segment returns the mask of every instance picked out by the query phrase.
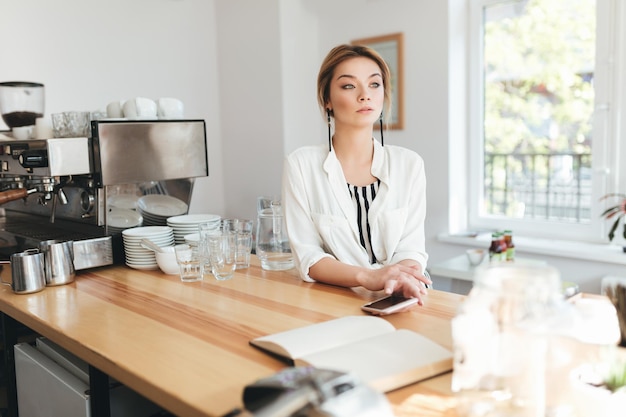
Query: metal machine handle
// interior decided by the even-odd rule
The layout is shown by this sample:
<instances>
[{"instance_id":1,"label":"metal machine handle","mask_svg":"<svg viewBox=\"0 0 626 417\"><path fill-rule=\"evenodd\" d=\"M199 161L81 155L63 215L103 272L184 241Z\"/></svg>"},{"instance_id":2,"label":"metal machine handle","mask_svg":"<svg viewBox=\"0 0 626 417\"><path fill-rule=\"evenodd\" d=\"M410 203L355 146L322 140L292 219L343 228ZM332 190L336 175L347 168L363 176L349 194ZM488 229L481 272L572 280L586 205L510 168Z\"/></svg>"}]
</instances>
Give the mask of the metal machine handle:
<instances>
[{"instance_id":1,"label":"metal machine handle","mask_svg":"<svg viewBox=\"0 0 626 417\"><path fill-rule=\"evenodd\" d=\"M27 197L28 195L37 191L36 189L32 189L26 190L28 189L17 189L4 191L0 192L0 204L3 204L12 201Z\"/></svg>"}]
</instances>

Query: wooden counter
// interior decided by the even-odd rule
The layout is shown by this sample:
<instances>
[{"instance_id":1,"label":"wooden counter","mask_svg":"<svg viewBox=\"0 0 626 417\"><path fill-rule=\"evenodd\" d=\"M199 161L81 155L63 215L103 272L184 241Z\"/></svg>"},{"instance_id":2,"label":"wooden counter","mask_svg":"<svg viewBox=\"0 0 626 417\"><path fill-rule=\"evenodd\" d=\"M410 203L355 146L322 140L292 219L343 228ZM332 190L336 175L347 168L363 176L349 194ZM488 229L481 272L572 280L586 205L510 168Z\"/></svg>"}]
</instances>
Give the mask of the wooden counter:
<instances>
[{"instance_id":1,"label":"wooden counter","mask_svg":"<svg viewBox=\"0 0 626 417\"><path fill-rule=\"evenodd\" d=\"M282 272L263 271L255 258L251 267L237 272L230 281L216 281L212 277L202 282L183 283L175 276L155 271L134 270L123 265L79 272L74 283L56 287L48 287L39 293L16 296L8 286L0 286L0 311L70 351L96 368L130 387L178 416L221 416L236 408L242 408L242 394L244 386L262 377L268 376L285 367L284 363L248 345L253 338L347 315L361 315L361 304L382 295L362 288L349 289L300 281L294 270ZM412 329L451 349L450 322L463 296L430 290L425 306L387 317L396 327ZM391 403L399 404L415 393L450 395L450 373L389 393ZM2 274L10 282L10 273L6 267Z\"/></svg>"}]
</instances>

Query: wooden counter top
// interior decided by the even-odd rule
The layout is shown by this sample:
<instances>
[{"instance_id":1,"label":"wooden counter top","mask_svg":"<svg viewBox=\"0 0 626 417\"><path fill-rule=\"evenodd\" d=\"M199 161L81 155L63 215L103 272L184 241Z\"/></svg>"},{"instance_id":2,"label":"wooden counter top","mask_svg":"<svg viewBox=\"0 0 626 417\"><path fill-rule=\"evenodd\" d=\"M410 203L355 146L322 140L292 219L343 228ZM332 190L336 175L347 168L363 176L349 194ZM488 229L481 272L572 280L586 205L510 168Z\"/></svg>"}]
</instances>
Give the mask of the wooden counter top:
<instances>
[{"instance_id":1,"label":"wooden counter top","mask_svg":"<svg viewBox=\"0 0 626 417\"><path fill-rule=\"evenodd\" d=\"M125 266L116 266L78 272L75 283L46 289L36 294L17 295L7 286L0 286L0 310L175 414L181 416L221 416L233 409L242 407L242 393L245 385L283 369L286 365L247 344L253 338L347 315L361 315L361 304L382 295L359 288L352 289L302 282L294 270L281 272L263 271L255 258L250 268L238 271L230 281L216 281L211 277L202 282L183 283L174 275L166 275L158 271L135 270ZM463 296L430 289L425 306L387 317L396 327L413 329L450 349L452 344L450 322ZM391 403L399 404L414 393L450 394L450 373L389 393ZM10 271L5 267L3 278L10 282Z\"/></svg>"}]
</instances>

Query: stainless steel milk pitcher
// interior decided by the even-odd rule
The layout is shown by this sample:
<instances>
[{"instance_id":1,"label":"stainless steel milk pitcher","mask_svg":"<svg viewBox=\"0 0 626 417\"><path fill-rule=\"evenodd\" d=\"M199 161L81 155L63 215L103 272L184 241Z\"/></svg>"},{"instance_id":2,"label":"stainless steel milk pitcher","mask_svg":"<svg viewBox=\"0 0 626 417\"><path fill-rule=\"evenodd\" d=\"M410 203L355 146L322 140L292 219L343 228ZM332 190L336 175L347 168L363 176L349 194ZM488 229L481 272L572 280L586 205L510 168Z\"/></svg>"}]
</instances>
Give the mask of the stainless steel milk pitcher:
<instances>
[{"instance_id":1,"label":"stainless steel milk pitcher","mask_svg":"<svg viewBox=\"0 0 626 417\"><path fill-rule=\"evenodd\" d=\"M11 286L14 292L18 294L26 294L40 291L45 288L45 277L43 255L38 249L29 249L22 252L12 254L10 257L11 271L11 282L6 282L2 279L2 284Z\"/></svg>"},{"instance_id":2,"label":"stainless steel milk pitcher","mask_svg":"<svg viewBox=\"0 0 626 417\"><path fill-rule=\"evenodd\" d=\"M39 248L44 256L44 265L46 285L53 286L67 284L73 282L75 278L75 269L73 261L73 241L47 240L39 243Z\"/></svg>"}]
</instances>

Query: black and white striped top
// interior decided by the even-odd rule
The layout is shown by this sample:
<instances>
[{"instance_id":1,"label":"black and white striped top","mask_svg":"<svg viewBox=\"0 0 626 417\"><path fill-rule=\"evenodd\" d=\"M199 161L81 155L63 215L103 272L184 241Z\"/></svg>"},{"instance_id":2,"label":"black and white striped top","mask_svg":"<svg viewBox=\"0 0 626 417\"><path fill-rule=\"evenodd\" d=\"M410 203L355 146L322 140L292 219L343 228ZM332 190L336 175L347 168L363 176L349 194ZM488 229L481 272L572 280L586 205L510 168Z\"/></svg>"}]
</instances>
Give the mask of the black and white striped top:
<instances>
[{"instance_id":1,"label":"black and white striped top","mask_svg":"<svg viewBox=\"0 0 626 417\"><path fill-rule=\"evenodd\" d=\"M347 183L352 200L355 204L361 245L365 248L369 256L370 263L374 264L378 262L372 250L371 241L371 236L368 215L369 209L378 191L380 180L366 186L354 186Z\"/></svg>"}]
</instances>

